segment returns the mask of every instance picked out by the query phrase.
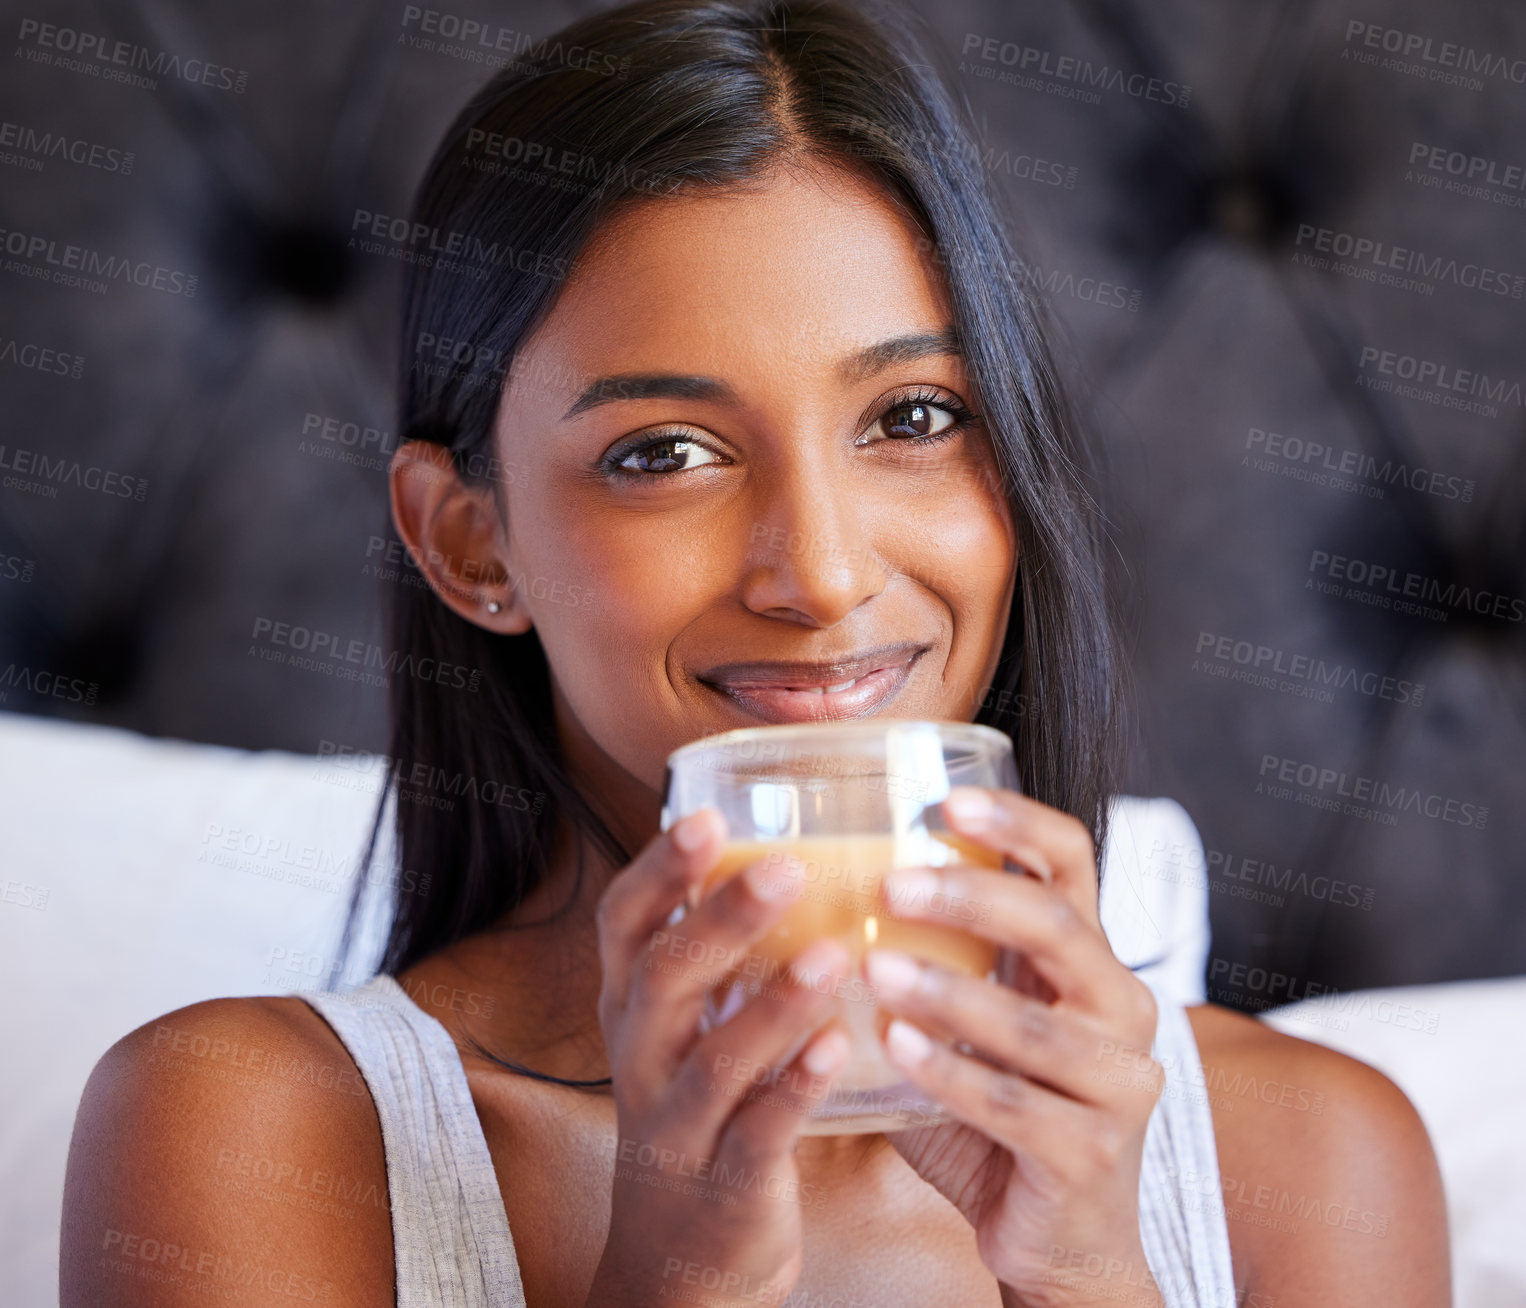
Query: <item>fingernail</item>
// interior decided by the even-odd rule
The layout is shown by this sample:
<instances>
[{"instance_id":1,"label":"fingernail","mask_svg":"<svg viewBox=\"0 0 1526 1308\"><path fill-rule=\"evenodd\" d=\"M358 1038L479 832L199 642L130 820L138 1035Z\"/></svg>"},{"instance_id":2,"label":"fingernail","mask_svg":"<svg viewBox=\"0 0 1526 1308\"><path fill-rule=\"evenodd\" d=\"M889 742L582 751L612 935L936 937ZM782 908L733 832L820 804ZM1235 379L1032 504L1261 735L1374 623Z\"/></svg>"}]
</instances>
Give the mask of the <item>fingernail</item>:
<instances>
[{"instance_id":1,"label":"fingernail","mask_svg":"<svg viewBox=\"0 0 1526 1308\"><path fill-rule=\"evenodd\" d=\"M890 1023L886 1035L887 1050L892 1060L902 1066L913 1067L924 1062L932 1051L932 1040L917 1027L898 1018Z\"/></svg>"},{"instance_id":2,"label":"fingernail","mask_svg":"<svg viewBox=\"0 0 1526 1308\"><path fill-rule=\"evenodd\" d=\"M912 868L908 869L895 869L887 873L885 880L886 893L891 907L897 911L925 911L934 896L940 889L940 878L929 870Z\"/></svg>"},{"instance_id":3,"label":"fingernail","mask_svg":"<svg viewBox=\"0 0 1526 1308\"><path fill-rule=\"evenodd\" d=\"M684 853L691 853L702 847L709 838L711 831L711 820L705 811L701 810L683 818L672 827L672 834L675 845Z\"/></svg>"},{"instance_id":4,"label":"fingernail","mask_svg":"<svg viewBox=\"0 0 1526 1308\"><path fill-rule=\"evenodd\" d=\"M808 1048L802 1057L802 1064L812 1075L825 1076L837 1070L846 1062L851 1049L851 1043L845 1032L834 1028L817 1038Z\"/></svg>"},{"instance_id":5,"label":"fingernail","mask_svg":"<svg viewBox=\"0 0 1526 1308\"><path fill-rule=\"evenodd\" d=\"M798 859L788 855L771 854L762 861L749 866L744 873L748 887L757 897L766 901L780 901L794 898L803 879L804 865Z\"/></svg>"},{"instance_id":6,"label":"fingernail","mask_svg":"<svg viewBox=\"0 0 1526 1308\"><path fill-rule=\"evenodd\" d=\"M958 821L972 823L989 822L996 813L995 803L986 792L977 787L953 787L944 803L946 812Z\"/></svg>"},{"instance_id":7,"label":"fingernail","mask_svg":"<svg viewBox=\"0 0 1526 1308\"><path fill-rule=\"evenodd\" d=\"M846 960L847 952L841 943L831 938L815 941L791 962L788 973L795 984L808 989L821 989L821 983L828 974L839 971Z\"/></svg>"},{"instance_id":8,"label":"fingernail","mask_svg":"<svg viewBox=\"0 0 1526 1308\"><path fill-rule=\"evenodd\" d=\"M881 994L893 998L901 997L910 993L916 988L922 971L914 959L899 951L884 949L873 949L866 956L866 969L869 980Z\"/></svg>"}]
</instances>

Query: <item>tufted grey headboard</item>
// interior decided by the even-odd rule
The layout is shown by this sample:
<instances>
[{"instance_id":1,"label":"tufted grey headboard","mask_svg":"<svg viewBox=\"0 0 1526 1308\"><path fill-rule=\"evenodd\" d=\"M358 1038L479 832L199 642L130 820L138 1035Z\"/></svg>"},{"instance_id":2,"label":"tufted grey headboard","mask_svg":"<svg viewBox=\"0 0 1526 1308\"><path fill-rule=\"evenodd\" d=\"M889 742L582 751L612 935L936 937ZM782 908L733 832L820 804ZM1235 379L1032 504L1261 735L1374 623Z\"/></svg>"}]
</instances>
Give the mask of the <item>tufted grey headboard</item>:
<instances>
[{"instance_id":1,"label":"tufted grey headboard","mask_svg":"<svg viewBox=\"0 0 1526 1308\"><path fill-rule=\"evenodd\" d=\"M1413 0L1305 3L918 0L977 116L982 163L1011 199L1029 280L1050 310L1077 401L1107 456L1106 494L1137 714L1127 792L1176 798L1199 826L1205 849L1155 850L1146 874L1207 880L1213 915L1208 997L1251 1010L1326 991L1526 972L1526 331L1526 9L1499 0L1451 10ZM312 753L384 747L381 689L262 657L276 623L352 641L376 639L380 589L398 583L385 520L398 274L410 245L395 229L438 132L494 63L591 7L512 2L374 3L13 0L0 19L8 47L0 90L0 711L64 716L193 740ZM420 342L415 367L449 359L452 342Z\"/></svg>"}]
</instances>

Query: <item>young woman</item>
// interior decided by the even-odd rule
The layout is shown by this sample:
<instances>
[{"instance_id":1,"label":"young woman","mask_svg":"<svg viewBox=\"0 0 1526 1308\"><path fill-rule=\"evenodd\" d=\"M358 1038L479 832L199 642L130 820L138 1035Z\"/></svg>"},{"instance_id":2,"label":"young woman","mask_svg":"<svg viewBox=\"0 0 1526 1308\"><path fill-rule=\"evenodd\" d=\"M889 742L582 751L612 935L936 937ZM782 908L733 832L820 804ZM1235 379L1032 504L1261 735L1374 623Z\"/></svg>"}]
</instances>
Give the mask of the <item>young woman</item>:
<instances>
[{"instance_id":1,"label":"young woman","mask_svg":"<svg viewBox=\"0 0 1526 1308\"><path fill-rule=\"evenodd\" d=\"M68 1170L61 1265L63 1304L624 1305L1292 1305L1432 1308L1449 1301L1444 1203L1429 1140L1405 1097L1372 1069L1219 1008L1174 1006L1114 958L1097 913L1116 709L1097 532L1080 457L987 188L946 90L907 24L835 3L657 0L582 21L497 74L450 126L421 187L413 227L433 255L410 266L403 332L402 446L392 468L392 519L419 572L396 593L391 711L402 869L382 975L349 997L226 999L184 1008L125 1037L101 1059L82 1101ZM934 887L982 902L975 932L1024 955L1024 979L1009 988L882 955L870 978L895 1014L890 1055L956 1119L890 1135L802 1137L805 1113L845 1056L821 997L846 963L840 945L811 946L790 975L708 1035L696 1023L716 968L656 966L663 932L721 959L760 935L794 893L787 877L742 875L669 923L715 861L725 831L712 811L658 832L665 756L682 743L740 725L874 715L988 722L1013 735L1023 793L964 791L948 820L1023 871L952 870ZM452 812L439 805L433 777L467 778Z\"/></svg>"}]
</instances>

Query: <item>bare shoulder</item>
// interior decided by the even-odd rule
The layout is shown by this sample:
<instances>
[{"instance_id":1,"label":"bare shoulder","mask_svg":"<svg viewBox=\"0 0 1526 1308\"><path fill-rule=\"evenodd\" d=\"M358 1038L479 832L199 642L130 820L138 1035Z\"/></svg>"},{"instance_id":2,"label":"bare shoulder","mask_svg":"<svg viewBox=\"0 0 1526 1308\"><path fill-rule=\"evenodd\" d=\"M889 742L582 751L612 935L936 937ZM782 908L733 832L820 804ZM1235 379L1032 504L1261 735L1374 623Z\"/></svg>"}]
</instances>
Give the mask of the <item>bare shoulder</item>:
<instances>
[{"instance_id":1,"label":"bare shoulder","mask_svg":"<svg viewBox=\"0 0 1526 1308\"><path fill-rule=\"evenodd\" d=\"M1292 1308L1332 1304L1394 1308L1438 1308L1451 1302L1447 1218L1440 1174L1428 1134L1411 1102L1389 1078L1367 1064L1317 1044L1280 1033L1253 1018L1212 1004L1186 1009L1198 1044L1217 1143L1223 1196L1237 1283L1246 1304Z\"/></svg>"},{"instance_id":2,"label":"bare shoulder","mask_svg":"<svg viewBox=\"0 0 1526 1308\"><path fill-rule=\"evenodd\" d=\"M199 1305L230 1297L244 1304L394 1304L393 1249L384 1155L375 1105L347 1049L313 1009L296 997L210 1000L171 1012L127 1034L102 1056L88 1081L76 1117L65 1181L60 1275L62 1305Z\"/></svg>"}]
</instances>

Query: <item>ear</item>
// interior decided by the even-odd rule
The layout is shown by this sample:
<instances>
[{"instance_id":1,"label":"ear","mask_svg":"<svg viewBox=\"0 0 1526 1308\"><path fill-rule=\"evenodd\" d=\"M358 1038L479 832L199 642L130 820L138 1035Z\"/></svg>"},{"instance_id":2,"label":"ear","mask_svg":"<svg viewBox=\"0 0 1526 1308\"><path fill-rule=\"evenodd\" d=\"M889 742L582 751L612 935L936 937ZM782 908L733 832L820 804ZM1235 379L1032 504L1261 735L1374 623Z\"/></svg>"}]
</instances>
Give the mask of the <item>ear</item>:
<instances>
[{"instance_id":1,"label":"ear","mask_svg":"<svg viewBox=\"0 0 1526 1308\"><path fill-rule=\"evenodd\" d=\"M500 634L524 634L533 624L511 579L513 572L505 529L490 486L467 486L456 473L449 450L431 441L407 441L394 454L389 471L392 516L410 557L443 602L465 620ZM490 612L489 603L497 603L499 612Z\"/></svg>"}]
</instances>

